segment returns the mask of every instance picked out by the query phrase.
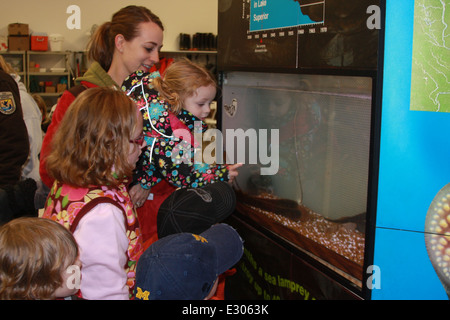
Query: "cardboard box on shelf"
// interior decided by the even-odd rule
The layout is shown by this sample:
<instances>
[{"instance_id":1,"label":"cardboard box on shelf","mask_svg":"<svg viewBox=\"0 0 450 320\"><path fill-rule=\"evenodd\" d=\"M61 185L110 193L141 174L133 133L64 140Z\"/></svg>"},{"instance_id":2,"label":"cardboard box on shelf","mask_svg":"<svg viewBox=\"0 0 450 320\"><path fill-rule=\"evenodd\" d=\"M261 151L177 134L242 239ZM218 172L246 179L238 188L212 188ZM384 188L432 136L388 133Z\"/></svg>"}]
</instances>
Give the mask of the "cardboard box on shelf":
<instances>
[{"instance_id":1,"label":"cardboard box on shelf","mask_svg":"<svg viewBox=\"0 0 450 320\"><path fill-rule=\"evenodd\" d=\"M31 72L37 72L36 63L33 61L31 59L28 63L28 71Z\"/></svg>"},{"instance_id":2,"label":"cardboard box on shelf","mask_svg":"<svg viewBox=\"0 0 450 320\"><path fill-rule=\"evenodd\" d=\"M66 90L67 86L66 84L57 84L57 92L60 93L64 92Z\"/></svg>"},{"instance_id":3,"label":"cardboard box on shelf","mask_svg":"<svg viewBox=\"0 0 450 320\"><path fill-rule=\"evenodd\" d=\"M8 35L25 36L29 35L29 26L28 24L18 23L13 23L8 25Z\"/></svg>"},{"instance_id":4,"label":"cardboard box on shelf","mask_svg":"<svg viewBox=\"0 0 450 320\"><path fill-rule=\"evenodd\" d=\"M8 36L8 50L11 51L25 51L30 49L30 37L28 36Z\"/></svg>"},{"instance_id":5,"label":"cardboard box on shelf","mask_svg":"<svg viewBox=\"0 0 450 320\"><path fill-rule=\"evenodd\" d=\"M56 93L56 87L52 86L46 86L45 89L45 93Z\"/></svg>"}]
</instances>

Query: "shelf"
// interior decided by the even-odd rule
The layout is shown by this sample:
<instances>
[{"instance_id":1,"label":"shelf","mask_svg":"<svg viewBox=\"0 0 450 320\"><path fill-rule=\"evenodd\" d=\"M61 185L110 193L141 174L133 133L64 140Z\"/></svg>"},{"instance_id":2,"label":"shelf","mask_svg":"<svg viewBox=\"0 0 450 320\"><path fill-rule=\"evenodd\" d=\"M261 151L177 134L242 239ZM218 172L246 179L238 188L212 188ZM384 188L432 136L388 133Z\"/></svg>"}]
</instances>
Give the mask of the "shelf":
<instances>
[{"instance_id":1,"label":"shelf","mask_svg":"<svg viewBox=\"0 0 450 320\"><path fill-rule=\"evenodd\" d=\"M196 50L195 50L178 50L174 51L161 51L161 54L217 54L217 51Z\"/></svg>"},{"instance_id":2,"label":"shelf","mask_svg":"<svg viewBox=\"0 0 450 320\"><path fill-rule=\"evenodd\" d=\"M0 51L0 54L4 54L6 55L10 54L15 55L20 54L24 54L27 52L25 51Z\"/></svg>"},{"instance_id":3,"label":"shelf","mask_svg":"<svg viewBox=\"0 0 450 320\"><path fill-rule=\"evenodd\" d=\"M26 61L26 51L0 51L0 55L4 56L4 60L12 66L15 71L21 78L21 80L25 85L27 88Z\"/></svg>"},{"instance_id":4,"label":"shelf","mask_svg":"<svg viewBox=\"0 0 450 320\"><path fill-rule=\"evenodd\" d=\"M27 73L28 91L31 93L35 93L43 97L49 109L57 100L57 98L64 92L54 92L50 93L45 91L43 83L52 82L52 86L57 90L57 85L61 82L65 84L67 89L70 88L71 82L71 69L69 61L72 55L72 51L27 51ZM46 72L41 72L34 66L39 63L39 68L45 68ZM57 71L51 71L52 68ZM68 70L66 71L60 71L62 70Z\"/></svg>"},{"instance_id":5,"label":"shelf","mask_svg":"<svg viewBox=\"0 0 450 320\"><path fill-rule=\"evenodd\" d=\"M70 73L68 72L29 72L28 75L33 76L66 76Z\"/></svg>"},{"instance_id":6,"label":"shelf","mask_svg":"<svg viewBox=\"0 0 450 320\"><path fill-rule=\"evenodd\" d=\"M35 94L34 93L38 94L43 97L59 97L63 92L50 93L40 92L31 92L31 94Z\"/></svg>"},{"instance_id":7,"label":"shelf","mask_svg":"<svg viewBox=\"0 0 450 320\"><path fill-rule=\"evenodd\" d=\"M60 55L71 54L71 51L28 51L26 52L30 55Z\"/></svg>"}]
</instances>

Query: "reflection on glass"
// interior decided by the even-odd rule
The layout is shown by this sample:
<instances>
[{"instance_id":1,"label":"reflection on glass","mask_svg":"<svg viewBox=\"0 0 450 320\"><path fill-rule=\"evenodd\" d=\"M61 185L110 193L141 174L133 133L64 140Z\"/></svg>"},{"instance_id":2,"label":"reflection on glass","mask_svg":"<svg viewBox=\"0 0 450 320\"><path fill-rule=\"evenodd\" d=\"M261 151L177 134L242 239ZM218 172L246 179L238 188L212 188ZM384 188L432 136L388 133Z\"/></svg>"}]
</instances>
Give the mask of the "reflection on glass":
<instances>
[{"instance_id":1,"label":"reflection on glass","mask_svg":"<svg viewBox=\"0 0 450 320\"><path fill-rule=\"evenodd\" d=\"M261 163L251 164L247 162L241 169L235 185L239 198L238 211L322 260L361 280L364 251L370 136L372 84L370 78L351 77L233 72L226 74L223 89L223 102L224 106L222 131L240 128L244 130L279 129L279 141L267 141L269 151L275 142L279 147L279 171L273 175L261 175ZM236 159L227 159L229 163ZM229 112L232 105L233 112Z\"/></svg>"}]
</instances>

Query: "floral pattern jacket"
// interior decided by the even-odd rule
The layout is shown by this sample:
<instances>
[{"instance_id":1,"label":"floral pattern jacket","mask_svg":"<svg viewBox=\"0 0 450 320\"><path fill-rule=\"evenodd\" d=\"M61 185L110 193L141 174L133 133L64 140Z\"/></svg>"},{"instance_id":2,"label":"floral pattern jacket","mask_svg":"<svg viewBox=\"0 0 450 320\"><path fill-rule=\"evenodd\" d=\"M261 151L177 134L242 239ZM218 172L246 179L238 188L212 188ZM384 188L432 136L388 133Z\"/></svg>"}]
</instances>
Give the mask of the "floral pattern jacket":
<instances>
[{"instance_id":1,"label":"floral pattern jacket","mask_svg":"<svg viewBox=\"0 0 450 320\"><path fill-rule=\"evenodd\" d=\"M104 186L93 186L89 188L79 188L60 183L56 180L49 193L44 211L42 217L56 221L74 233L81 219L95 206L102 203L110 203L121 209L124 215L126 235L129 242L128 249L126 253L128 260L125 270L127 277L127 284L129 288L130 298L134 297L132 294L134 289L136 264L144 250L138 219L125 185L122 184L116 188L111 188ZM81 297L83 292L78 292Z\"/></svg>"},{"instance_id":2,"label":"floral pattern jacket","mask_svg":"<svg viewBox=\"0 0 450 320\"><path fill-rule=\"evenodd\" d=\"M169 105L154 88L152 83L153 79L160 76L159 72L147 73L139 71L127 77L122 85L122 89L136 104L143 115L144 123L144 134L147 146L142 153L133 178L133 183L140 183L143 188L148 189L155 185L164 179L176 187L200 187L218 181L228 181L228 165L222 164L195 163L194 158L195 152L200 152L201 143L196 142L194 133L204 133L208 126L199 119L184 109L177 116L169 111Z\"/></svg>"}]
</instances>

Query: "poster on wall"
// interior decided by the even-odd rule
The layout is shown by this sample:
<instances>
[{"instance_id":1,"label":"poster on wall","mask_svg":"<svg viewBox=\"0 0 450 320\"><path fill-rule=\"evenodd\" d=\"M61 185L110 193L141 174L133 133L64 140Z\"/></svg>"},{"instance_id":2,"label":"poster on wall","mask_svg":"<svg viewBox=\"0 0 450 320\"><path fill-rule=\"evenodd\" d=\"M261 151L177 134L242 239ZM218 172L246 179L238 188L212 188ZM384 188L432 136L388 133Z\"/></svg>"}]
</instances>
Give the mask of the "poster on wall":
<instances>
[{"instance_id":1,"label":"poster on wall","mask_svg":"<svg viewBox=\"0 0 450 320\"><path fill-rule=\"evenodd\" d=\"M447 136L450 119L448 96L449 92L449 31L447 26L450 22L449 2L440 0L422 0L408 1L388 0L386 4L386 21L380 153L374 263L380 270L381 278L379 286L372 291L372 299L448 299L450 295L450 169L448 162L450 155L450 141Z\"/></svg>"},{"instance_id":2,"label":"poster on wall","mask_svg":"<svg viewBox=\"0 0 450 320\"><path fill-rule=\"evenodd\" d=\"M218 64L221 69L230 69L244 67L255 69L274 69L278 68L293 69L375 69L377 65L378 31L377 19L380 17L371 8L378 8L379 1L371 0L348 0L344 2L337 0L219 0L218 33Z\"/></svg>"},{"instance_id":3,"label":"poster on wall","mask_svg":"<svg viewBox=\"0 0 450 320\"><path fill-rule=\"evenodd\" d=\"M414 24L412 68L411 99L410 110L440 112L450 112L450 82L448 77L450 73L450 43L448 39L450 35L448 27L450 20L449 2L437 0L415 0L414 17Z\"/></svg>"},{"instance_id":4,"label":"poster on wall","mask_svg":"<svg viewBox=\"0 0 450 320\"><path fill-rule=\"evenodd\" d=\"M448 28L450 21L450 3L437 0L416 0L415 3L411 85L411 110L439 112L450 112L450 82L448 78L450 70L450 44L447 39L450 35ZM425 223L425 243L430 261L448 297L450 298L450 180L449 183L442 187L432 201L427 212Z\"/></svg>"}]
</instances>

